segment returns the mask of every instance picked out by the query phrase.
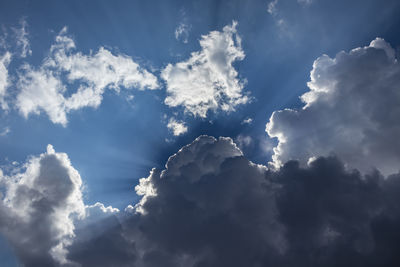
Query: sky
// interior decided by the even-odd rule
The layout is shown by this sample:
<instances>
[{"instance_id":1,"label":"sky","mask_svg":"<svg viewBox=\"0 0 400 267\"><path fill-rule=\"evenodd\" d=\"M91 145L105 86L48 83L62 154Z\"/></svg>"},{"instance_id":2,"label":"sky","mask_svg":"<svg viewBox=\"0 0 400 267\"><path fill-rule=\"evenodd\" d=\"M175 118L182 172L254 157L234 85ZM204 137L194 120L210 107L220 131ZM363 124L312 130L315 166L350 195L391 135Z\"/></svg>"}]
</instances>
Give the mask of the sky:
<instances>
[{"instance_id":1,"label":"sky","mask_svg":"<svg viewBox=\"0 0 400 267\"><path fill-rule=\"evenodd\" d=\"M220 1L215 0L167 1L156 0L142 1L56 1L2 0L0 4L0 261L9 266L194 266L399 266L400 258L396 255L400 218L398 205L400 189L400 72L398 61L400 53L400 2L395 0L372 0L330 1L326 0Z\"/></svg>"}]
</instances>

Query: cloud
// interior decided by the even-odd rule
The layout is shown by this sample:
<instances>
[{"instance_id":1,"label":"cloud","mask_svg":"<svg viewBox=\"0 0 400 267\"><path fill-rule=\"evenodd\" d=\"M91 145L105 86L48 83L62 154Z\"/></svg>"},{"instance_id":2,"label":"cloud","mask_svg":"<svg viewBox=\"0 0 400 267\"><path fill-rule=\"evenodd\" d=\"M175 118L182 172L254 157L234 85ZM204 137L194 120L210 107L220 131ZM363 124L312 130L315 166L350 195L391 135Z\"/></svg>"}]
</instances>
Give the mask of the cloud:
<instances>
[{"instance_id":1,"label":"cloud","mask_svg":"<svg viewBox=\"0 0 400 267\"><path fill-rule=\"evenodd\" d=\"M278 0L275 0L268 3L268 5L267 12L272 15L275 16L277 13L277 7L276 7L278 3Z\"/></svg>"},{"instance_id":2,"label":"cloud","mask_svg":"<svg viewBox=\"0 0 400 267\"><path fill-rule=\"evenodd\" d=\"M87 107L97 108L101 104L104 91L111 88L118 93L121 88L142 90L159 88L157 78L146 70L142 68L129 57L121 54L114 55L102 46L96 53L87 55L75 51L75 43L68 35L65 27L56 38L55 43L51 46L49 54L44 60L41 66L37 68L27 65L22 67L17 85L20 91L17 97L17 106L22 115L26 117L31 113L38 114L42 111L46 112L52 122L61 124L65 126L67 122L67 114L72 111ZM80 86L72 93L71 88L75 82Z\"/></svg>"},{"instance_id":3,"label":"cloud","mask_svg":"<svg viewBox=\"0 0 400 267\"><path fill-rule=\"evenodd\" d=\"M248 124L248 125L252 124L253 120L252 118L248 118L244 119L241 123L242 124Z\"/></svg>"},{"instance_id":4,"label":"cloud","mask_svg":"<svg viewBox=\"0 0 400 267\"><path fill-rule=\"evenodd\" d=\"M235 138L235 142L242 150L246 147L250 146L253 142L252 138L249 136L244 135L240 134Z\"/></svg>"},{"instance_id":5,"label":"cloud","mask_svg":"<svg viewBox=\"0 0 400 267\"><path fill-rule=\"evenodd\" d=\"M183 134L187 132L188 129L184 122L180 121L178 121L174 118L170 118L169 123L168 121L167 128L172 132L174 136L178 136Z\"/></svg>"},{"instance_id":6,"label":"cloud","mask_svg":"<svg viewBox=\"0 0 400 267\"><path fill-rule=\"evenodd\" d=\"M9 85L9 83L8 66L11 60L11 56L12 56L10 52L7 52L1 56L0 57L0 105L3 110L9 109L8 108L8 106L4 98L5 98L6 94L7 88Z\"/></svg>"},{"instance_id":7,"label":"cloud","mask_svg":"<svg viewBox=\"0 0 400 267\"><path fill-rule=\"evenodd\" d=\"M0 132L0 136L5 136L11 132L10 127L6 126L8 127L4 127Z\"/></svg>"},{"instance_id":8,"label":"cloud","mask_svg":"<svg viewBox=\"0 0 400 267\"><path fill-rule=\"evenodd\" d=\"M278 138L279 143L274 152L272 164L277 168L290 159L299 160L302 165L306 164L309 158L328 155L334 153L345 162L348 167L358 169L363 172L367 172L373 168L377 168L386 175L399 171L400 153L400 144L397 140L400 135L400 110L399 106L400 98L400 68L392 47L382 39L378 38L371 42L369 46L356 48L347 53L342 51L333 58L324 55L314 61L310 82L308 82L309 91L300 97L305 104L302 109L287 109L274 112L271 117L266 129L269 136Z\"/></svg>"},{"instance_id":9,"label":"cloud","mask_svg":"<svg viewBox=\"0 0 400 267\"><path fill-rule=\"evenodd\" d=\"M187 24L182 22L178 26L175 30L175 37L177 40L181 40L184 44L188 43L189 31L190 33L191 26Z\"/></svg>"},{"instance_id":10,"label":"cloud","mask_svg":"<svg viewBox=\"0 0 400 267\"><path fill-rule=\"evenodd\" d=\"M15 34L17 47L20 49L20 56L23 58L32 55L32 51L30 47L29 39L28 38L29 34L27 30L27 23L25 19L21 19L20 22L21 27L19 29L17 28L13 28Z\"/></svg>"},{"instance_id":11,"label":"cloud","mask_svg":"<svg viewBox=\"0 0 400 267\"><path fill-rule=\"evenodd\" d=\"M309 5L313 3L313 0L297 0L298 3L305 5Z\"/></svg>"},{"instance_id":12,"label":"cloud","mask_svg":"<svg viewBox=\"0 0 400 267\"><path fill-rule=\"evenodd\" d=\"M400 260L397 251L400 227L400 209L398 205L400 193L400 174L384 177L377 171L364 175L355 170L349 172L344 164L334 156L316 158L303 168L297 161L286 162L278 171L270 170L264 166L255 164L248 160L230 138L201 136L169 158L163 170L153 169L148 177L141 179L135 190L142 198L134 207L130 205L125 213L99 203L85 206L82 201L80 176L70 163L66 154L56 153L50 145L47 152L37 157L31 157L24 169L7 176L0 171L0 175L5 194L0 203L0 230L10 241L24 266L139 266L143 267L170 266L192 267L201 266L300 266L398 266ZM75 220L79 215L82 220Z\"/></svg>"},{"instance_id":13,"label":"cloud","mask_svg":"<svg viewBox=\"0 0 400 267\"><path fill-rule=\"evenodd\" d=\"M54 266L68 263L65 257L67 252L66 247L71 243L74 236L74 230L73 217L79 218L85 216L85 208L83 203L81 190L82 182L79 173L72 167L67 155L63 153L56 153L50 144L46 152L36 157L31 157L22 169L16 169L9 175L5 175L0 171L0 182L3 194L0 203L0 232L7 237L19 259L26 266Z\"/></svg>"},{"instance_id":14,"label":"cloud","mask_svg":"<svg viewBox=\"0 0 400 267\"><path fill-rule=\"evenodd\" d=\"M241 40L236 31L237 22L233 22L232 25L225 26L222 32L217 31L213 31L206 35L203 35L200 41L201 50L192 53L190 59L174 64L169 64L161 71L161 78L165 80L166 84L167 96L165 100L165 104L171 107L183 106L186 112L198 117L206 118L208 110L215 111L220 109L227 112L235 110L236 105L248 103L250 98L242 93L244 82L239 80L237 72L232 64L236 61L244 60L245 55L241 45Z\"/></svg>"},{"instance_id":15,"label":"cloud","mask_svg":"<svg viewBox=\"0 0 400 267\"><path fill-rule=\"evenodd\" d=\"M135 207L131 207L126 219L103 232L99 237L109 241L100 246L112 258L121 253L126 260L118 259L121 266L253 266L355 266L398 266L397 244L400 238L396 233L400 230L400 210L398 206L400 187L400 174L394 175L385 178L377 172L364 176L358 171L347 171L343 163L335 157L317 158L304 168L296 161L291 161L283 165L279 171L268 170L265 166L255 164L246 159L230 138L201 136L169 158L164 170L153 169L148 177L141 179L136 191L143 198ZM96 256L90 254L84 259L100 266L110 266L95 260ZM127 257L127 247L131 254ZM96 247L93 241L89 246ZM86 247L81 245L77 249Z\"/></svg>"},{"instance_id":16,"label":"cloud","mask_svg":"<svg viewBox=\"0 0 400 267\"><path fill-rule=\"evenodd\" d=\"M265 178L265 167L254 164L245 159L240 151L230 138L215 138L202 135L191 144L184 147L177 153L169 158L165 170L161 171L154 169L146 179L141 180L140 185L136 189L145 201L141 202L137 208L145 211L135 223L141 237L145 241L141 244L137 244L139 251L144 251L142 258L142 266L254 266L254 259L261 259L263 255L272 255L282 253L286 247L283 241L283 229L276 220L275 202L270 190L271 184Z\"/></svg>"}]
</instances>

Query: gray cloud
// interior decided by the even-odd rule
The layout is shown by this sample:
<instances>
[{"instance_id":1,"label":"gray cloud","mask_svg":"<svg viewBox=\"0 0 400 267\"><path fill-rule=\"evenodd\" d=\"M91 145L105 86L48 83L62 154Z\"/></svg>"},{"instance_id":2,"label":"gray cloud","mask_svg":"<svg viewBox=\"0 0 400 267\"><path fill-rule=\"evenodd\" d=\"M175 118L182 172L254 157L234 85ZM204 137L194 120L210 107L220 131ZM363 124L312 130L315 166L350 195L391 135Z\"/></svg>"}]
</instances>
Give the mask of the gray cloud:
<instances>
[{"instance_id":1,"label":"gray cloud","mask_svg":"<svg viewBox=\"0 0 400 267\"><path fill-rule=\"evenodd\" d=\"M311 80L308 85L310 91L301 96L305 106L301 109L294 110L288 109L278 111L273 113L267 126L267 131L270 136L278 138L279 144L274 150L273 163L276 167L291 159L299 160L304 166L311 157L327 156L331 153L335 153L351 168L356 168L364 172L377 168L385 174L397 172L400 168L400 144L397 140L400 135L400 90L400 68L393 49L383 39L377 38L369 46L353 49L349 53L339 52L334 59L324 55L315 61L311 73Z\"/></svg>"},{"instance_id":2,"label":"gray cloud","mask_svg":"<svg viewBox=\"0 0 400 267\"><path fill-rule=\"evenodd\" d=\"M2 184L7 189L0 206L0 231L9 239L21 261L26 266L135 266L141 267L176 266L188 267L211 266L381 266L398 266L400 262L396 247L400 239L400 210L398 204L400 193L400 174L384 177L377 171L364 175L357 171L348 171L343 163L334 156L317 158L304 168L296 161L287 162L277 171L269 170L264 166L255 164L246 159L230 138L201 136L169 158L164 170L153 169L147 178L142 178L135 191L143 197L139 203L123 212L99 203L89 206L83 206L80 190L80 177L70 164L65 154L56 153L50 146L47 153L31 158L25 169L10 177L0 172ZM61 253L55 253L61 244ZM73 219L80 214L81 220Z\"/></svg>"},{"instance_id":3,"label":"gray cloud","mask_svg":"<svg viewBox=\"0 0 400 267\"><path fill-rule=\"evenodd\" d=\"M12 245L19 259L24 266L54 266L60 264L67 264L66 255L66 246L71 244L74 234L74 227L73 218L83 218L85 211L82 199L81 188L82 182L78 172L72 167L66 153L55 153L54 149L49 145L46 153L33 157L25 164L21 170L15 169L11 175L6 175L0 172L1 187L4 194L0 202L0 232L6 236Z\"/></svg>"},{"instance_id":4,"label":"gray cloud","mask_svg":"<svg viewBox=\"0 0 400 267\"><path fill-rule=\"evenodd\" d=\"M101 244L111 243L109 250L100 246L111 259L117 255L126 260L118 263L122 266L285 266L398 266L400 259L397 255L396 248L400 238L396 233L400 230L400 210L397 204L400 191L400 174L384 178L378 171L365 176L357 171L348 171L337 157L317 158L304 168L296 161L291 161L283 165L279 171L268 170L265 166L254 164L247 160L231 139L202 136L169 158L164 170L153 169L149 177L142 179L135 190L144 198L134 207L130 207L124 218L87 245L71 246L76 252L88 246L99 252L95 243L102 238ZM95 254L89 252L97 266L114 266L110 263L102 264L95 260ZM82 257L87 261L91 257Z\"/></svg>"}]
</instances>

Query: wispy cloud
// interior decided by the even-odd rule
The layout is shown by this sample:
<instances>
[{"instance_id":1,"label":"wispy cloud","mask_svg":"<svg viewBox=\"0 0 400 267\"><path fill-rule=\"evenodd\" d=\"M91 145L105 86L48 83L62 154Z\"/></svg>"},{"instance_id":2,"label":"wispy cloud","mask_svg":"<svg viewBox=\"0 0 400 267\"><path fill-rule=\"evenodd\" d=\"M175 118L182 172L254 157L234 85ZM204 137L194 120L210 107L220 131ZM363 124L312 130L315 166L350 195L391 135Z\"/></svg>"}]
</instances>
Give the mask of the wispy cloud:
<instances>
[{"instance_id":1,"label":"wispy cloud","mask_svg":"<svg viewBox=\"0 0 400 267\"><path fill-rule=\"evenodd\" d=\"M28 25L25 19L23 17L20 21L20 28L13 28L16 38L16 44L20 51L20 55L23 59L24 58L32 54L32 51L30 47L30 43L28 38L29 34L27 29Z\"/></svg>"}]
</instances>

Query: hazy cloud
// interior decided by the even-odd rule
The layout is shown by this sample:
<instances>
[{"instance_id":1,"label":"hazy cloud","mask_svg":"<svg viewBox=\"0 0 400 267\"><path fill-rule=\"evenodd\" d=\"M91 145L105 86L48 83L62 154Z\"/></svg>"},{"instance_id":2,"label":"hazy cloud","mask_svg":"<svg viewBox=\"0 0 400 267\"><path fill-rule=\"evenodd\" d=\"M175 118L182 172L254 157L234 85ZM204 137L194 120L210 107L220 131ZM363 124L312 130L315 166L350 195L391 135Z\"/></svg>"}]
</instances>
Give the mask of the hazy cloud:
<instances>
[{"instance_id":1,"label":"hazy cloud","mask_svg":"<svg viewBox=\"0 0 400 267\"><path fill-rule=\"evenodd\" d=\"M0 56L0 105L3 110L8 109L8 106L4 98L6 94L7 88L9 85L9 79L8 70L7 68L11 60L11 54L10 52L6 52L6 53Z\"/></svg>"},{"instance_id":2,"label":"hazy cloud","mask_svg":"<svg viewBox=\"0 0 400 267\"><path fill-rule=\"evenodd\" d=\"M183 22L178 25L178 26L175 30L175 37L177 40L181 40L184 44L188 43L189 31L190 33L191 26L186 23Z\"/></svg>"},{"instance_id":3,"label":"hazy cloud","mask_svg":"<svg viewBox=\"0 0 400 267\"><path fill-rule=\"evenodd\" d=\"M20 22L20 28L13 28L16 39L16 44L18 48L20 51L20 55L23 59L24 58L32 54L32 51L30 47L29 38L28 40L29 34L27 30L27 23L25 19L21 19Z\"/></svg>"}]
</instances>

